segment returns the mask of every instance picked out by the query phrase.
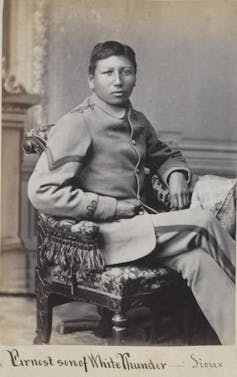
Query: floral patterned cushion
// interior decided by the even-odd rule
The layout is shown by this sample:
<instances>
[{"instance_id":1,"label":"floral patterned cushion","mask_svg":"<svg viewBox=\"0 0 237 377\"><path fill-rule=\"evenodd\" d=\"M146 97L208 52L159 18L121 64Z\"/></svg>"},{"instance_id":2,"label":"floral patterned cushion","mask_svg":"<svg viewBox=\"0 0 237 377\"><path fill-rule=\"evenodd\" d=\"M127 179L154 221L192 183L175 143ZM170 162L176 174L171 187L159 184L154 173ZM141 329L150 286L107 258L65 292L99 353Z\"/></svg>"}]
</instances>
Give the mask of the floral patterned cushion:
<instances>
[{"instance_id":1,"label":"floral patterned cushion","mask_svg":"<svg viewBox=\"0 0 237 377\"><path fill-rule=\"evenodd\" d=\"M237 179L235 178L232 179L219 176L211 175L205 175L203 176L199 176L199 179L196 184L193 193L191 203L191 208L199 207L210 210L216 217L220 221L222 225L229 233L235 239L236 227L236 195Z\"/></svg>"},{"instance_id":2,"label":"floral patterned cushion","mask_svg":"<svg viewBox=\"0 0 237 377\"><path fill-rule=\"evenodd\" d=\"M120 297L131 295L139 292L140 293L150 292L164 287L175 286L180 278L178 274L167 268L161 267L154 268L140 263L136 264L106 267L106 270L102 272L76 273L77 283L80 287L84 287L97 290L97 292L113 294ZM56 266L51 269L51 276L53 281L62 281L63 277L58 275Z\"/></svg>"}]
</instances>

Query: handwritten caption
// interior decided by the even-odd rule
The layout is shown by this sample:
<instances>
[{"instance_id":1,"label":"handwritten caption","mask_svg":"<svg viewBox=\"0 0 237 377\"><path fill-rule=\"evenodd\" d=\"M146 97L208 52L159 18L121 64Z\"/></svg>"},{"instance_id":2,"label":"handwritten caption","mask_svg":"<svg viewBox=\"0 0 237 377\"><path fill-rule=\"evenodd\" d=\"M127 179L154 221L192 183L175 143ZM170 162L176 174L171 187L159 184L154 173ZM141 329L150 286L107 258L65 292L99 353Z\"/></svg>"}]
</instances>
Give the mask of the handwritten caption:
<instances>
[{"instance_id":1,"label":"handwritten caption","mask_svg":"<svg viewBox=\"0 0 237 377\"><path fill-rule=\"evenodd\" d=\"M165 371L168 367L183 367L187 366L191 368L223 368L223 362L205 360L193 353L189 355L188 366L183 362L179 365L170 364L170 363L162 361L157 362L151 359L145 360L136 360L130 352L118 352L113 355L105 357L99 353L89 353L82 356L78 359L70 359L56 358L49 355L44 358L25 358L21 356L17 348L5 351L8 353L11 366L16 367L72 367L81 368L86 373L91 369L117 369L129 371L133 371L138 369L149 370Z\"/></svg>"}]
</instances>

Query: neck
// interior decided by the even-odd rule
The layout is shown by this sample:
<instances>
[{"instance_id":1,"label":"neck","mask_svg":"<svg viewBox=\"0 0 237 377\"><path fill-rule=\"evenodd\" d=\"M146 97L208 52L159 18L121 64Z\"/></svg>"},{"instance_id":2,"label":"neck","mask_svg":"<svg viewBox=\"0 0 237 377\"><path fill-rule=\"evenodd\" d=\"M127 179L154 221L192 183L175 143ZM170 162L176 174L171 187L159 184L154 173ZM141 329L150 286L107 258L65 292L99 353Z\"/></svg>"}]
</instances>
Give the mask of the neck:
<instances>
[{"instance_id":1,"label":"neck","mask_svg":"<svg viewBox=\"0 0 237 377\"><path fill-rule=\"evenodd\" d=\"M92 95L92 99L96 104L107 112L111 114L118 115L119 117L124 116L131 105L130 101L129 100L125 103L120 105L115 105L109 104L100 99L94 92Z\"/></svg>"}]
</instances>

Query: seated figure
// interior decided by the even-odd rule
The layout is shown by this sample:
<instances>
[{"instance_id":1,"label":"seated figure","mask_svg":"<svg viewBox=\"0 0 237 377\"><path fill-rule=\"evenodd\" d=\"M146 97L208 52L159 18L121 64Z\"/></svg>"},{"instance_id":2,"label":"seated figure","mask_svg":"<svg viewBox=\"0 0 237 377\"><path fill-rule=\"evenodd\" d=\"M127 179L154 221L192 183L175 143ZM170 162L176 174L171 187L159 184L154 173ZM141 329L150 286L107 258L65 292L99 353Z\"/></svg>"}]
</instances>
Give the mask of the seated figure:
<instances>
[{"instance_id":1,"label":"seated figure","mask_svg":"<svg viewBox=\"0 0 237 377\"><path fill-rule=\"evenodd\" d=\"M187 282L200 308L215 331L222 344L234 344L235 316L235 242L211 213L201 208L188 209L189 203L189 185L191 177L190 171L180 152L173 151L165 144L159 140L151 124L142 113L134 109L129 99L136 82L136 63L135 52L129 47L113 40L95 45L91 54L89 70L89 85L93 93L82 103L58 120L48 135L47 148L42 154L29 181L28 192L30 200L35 207L46 214L81 220L92 220L100 225L101 247L106 265L111 266L146 258L154 264L166 266L180 273ZM168 185L171 201L171 212L159 212L147 204L144 184L145 178L145 167L149 168L152 174L157 174Z\"/></svg>"}]
</instances>

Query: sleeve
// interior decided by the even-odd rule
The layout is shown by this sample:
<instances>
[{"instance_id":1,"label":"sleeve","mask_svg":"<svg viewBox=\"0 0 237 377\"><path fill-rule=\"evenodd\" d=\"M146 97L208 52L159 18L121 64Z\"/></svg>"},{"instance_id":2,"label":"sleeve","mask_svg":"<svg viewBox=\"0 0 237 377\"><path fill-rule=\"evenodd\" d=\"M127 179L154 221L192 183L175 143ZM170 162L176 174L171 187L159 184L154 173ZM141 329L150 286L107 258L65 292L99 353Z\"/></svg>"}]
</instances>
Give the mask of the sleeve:
<instances>
[{"instance_id":1,"label":"sleeve","mask_svg":"<svg viewBox=\"0 0 237 377\"><path fill-rule=\"evenodd\" d=\"M150 169L152 173L157 173L166 184L168 184L169 177L172 172L177 171L182 171L185 175L188 182L190 182L191 175L190 170L187 165L185 160L180 151L171 150L169 146L163 142L159 140L157 135L154 129L147 119L146 130L146 134L147 156L147 165Z\"/></svg>"},{"instance_id":2,"label":"sleeve","mask_svg":"<svg viewBox=\"0 0 237 377\"><path fill-rule=\"evenodd\" d=\"M50 215L66 217L70 217L78 219L87 219L101 221L108 220L114 217L117 201L115 198L100 195L90 192L85 192L72 183L75 177L79 175L92 144L92 139L82 118L79 113L69 113L60 119L52 129L49 134L46 150L42 153L30 178L28 185L28 196L33 206L39 210Z\"/></svg>"}]
</instances>

